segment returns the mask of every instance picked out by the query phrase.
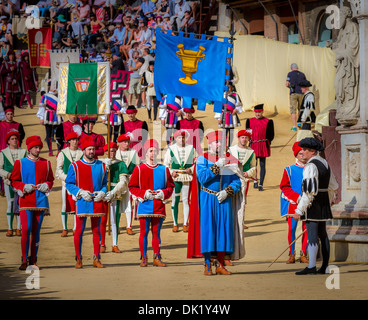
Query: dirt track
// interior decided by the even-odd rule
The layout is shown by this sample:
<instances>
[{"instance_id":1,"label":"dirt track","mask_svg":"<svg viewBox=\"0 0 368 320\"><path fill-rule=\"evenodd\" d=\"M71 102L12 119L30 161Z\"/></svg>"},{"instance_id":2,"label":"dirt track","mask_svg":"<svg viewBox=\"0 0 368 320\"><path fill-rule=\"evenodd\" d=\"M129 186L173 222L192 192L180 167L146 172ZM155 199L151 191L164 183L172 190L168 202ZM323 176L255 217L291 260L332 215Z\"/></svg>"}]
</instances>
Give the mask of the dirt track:
<instances>
[{"instance_id":1,"label":"dirt track","mask_svg":"<svg viewBox=\"0 0 368 320\"><path fill-rule=\"evenodd\" d=\"M119 248L124 252L120 254L111 253L111 235L106 235L107 253L102 254L102 261L107 268L98 270L92 267L92 237L88 222L83 241L84 268L80 270L75 269L73 237L61 238L61 219L60 215L61 201L61 183L57 179L50 195L51 216L45 217L42 228L38 259L40 270L40 289L28 290L25 284L28 274L18 269L20 262L20 237L5 237L7 227L5 211L6 199L1 197L0 234L0 299L73 299L186 300L201 300L294 299L299 300L318 299L368 299L368 268L367 264L332 263L340 268L334 283L339 285L340 289L327 289L326 282L331 283L330 275L306 276L295 276L294 272L306 266L299 263L286 265L287 252L271 268L267 269L270 263L287 247L287 223L279 217L279 185L283 168L293 162L291 148L292 142L280 153L281 149L291 136L289 115L272 115L265 113L275 121L276 138L272 144L272 155L267 161L267 170L264 193L250 187L244 222L249 228L245 231L246 257L228 269L234 273L230 276L203 277L203 260L186 260L186 249L187 233L171 233L172 222L170 204L167 205L167 218L162 229L162 250L163 260L168 264L167 268L155 268L150 264L148 268L140 268L138 241L139 226L137 220L132 224L136 235L128 236L125 232L125 216L121 218L121 233L119 237ZM24 110L16 110L16 120L23 123L27 136L37 134L44 138L46 133L36 117L37 108ZM205 129L218 128L211 111L196 112L195 116L204 122ZM57 157L48 157L46 143L41 156L51 159L54 169ZM246 118L251 117L254 112L248 111L242 113L240 119L244 126ZM97 133L106 133L105 127L99 122L95 128ZM147 119L146 109L140 109L138 115L139 119ZM152 251L150 245L148 256L152 262ZM72 217L67 224L72 228ZM161 129L157 125L155 131ZM182 222L181 214L178 222ZM149 123L150 131L153 124Z\"/></svg>"}]
</instances>

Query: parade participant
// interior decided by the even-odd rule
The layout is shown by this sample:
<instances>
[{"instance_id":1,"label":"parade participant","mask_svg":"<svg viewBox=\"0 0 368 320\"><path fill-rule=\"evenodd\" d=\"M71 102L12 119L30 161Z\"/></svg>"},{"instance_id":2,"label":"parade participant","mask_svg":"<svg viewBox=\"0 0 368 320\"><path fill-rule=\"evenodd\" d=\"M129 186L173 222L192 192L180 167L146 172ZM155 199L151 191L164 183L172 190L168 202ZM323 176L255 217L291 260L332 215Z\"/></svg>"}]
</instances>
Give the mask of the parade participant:
<instances>
[{"instance_id":1,"label":"parade participant","mask_svg":"<svg viewBox=\"0 0 368 320\"><path fill-rule=\"evenodd\" d=\"M21 94L19 104L20 107L22 107L24 99L26 98L30 108L34 108L33 107L30 95L30 91L36 92L38 84L38 78L37 73L35 68L31 68L29 60L29 54L27 50L26 52L22 53L20 62L18 64L19 70L21 74L20 78L21 90Z\"/></svg>"},{"instance_id":2,"label":"parade participant","mask_svg":"<svg viewBox=\"0 0 368 320\"><path fill-rule=\"evenodd\" d=\"M184 130L177 130L173 135L175 142L169 146L164 157L164 165L169 168L175 184L175 187L171 205L173 220L173 232L179 232L178 223L178 216L179 210L180 194L182 195L183 211L184 218L183 223L183 232L188 232L189 204L188 200L189 194L190 184L192 180L192 173L193 167L196 157L196 153L193 145L185 143L189 137L189 134Z\"/></svg>"},{"instance_id":3,"label":"parade participant","mask_svg":"<svg viewBox=\"0 0 368 320\"><path fill-rule=\"evenodd\" d=\"M176 95L173 101L168 101L167 95L164 95L161 100L159 106L160 110L159 117L162 121L163 126L166 128L166 141L168 146L171 142L173 133L175 128L178 121L182 119L183 110L182 109L182 97Z\"/></svg>"},{"instance_id":4,"label":"parade participant","mask_svg":"<svg viewBox=\"0 0 368 320\"><path fill-rule=\"evenodd\" d=\"M116 159L124 162L127 168L128 173L127 177L128 181L135 167L140 164L140 161L137 153L135 149L130 149L129 144L130 146L130 137L125 134L121 134L118 139L118 144L119 148L116 153ZM125 212L126 216L127 225L126 227L126 231L128 235L134 235L132 228L133 214L132 201L131 196L129 190L126 193L122 194L121 202L120 207L122 213Z\"/></svg>"},{"instance_id":5,"label":"parade participant","mask_svg":"<svg viewBox=\"0 0 368 320\"><path fill-rule=\"evenodd\" d=\"M250 147L254 150L257 160L259 160L260 168L260 174L259 185L256 179L254 184L254 188L258 188L260 192L263 191L263 185L266 173L266 158L270 156L271 151L270 146L274 138L274 124L272 119L269 119L263 116L263 104L259 104L254 107L255 117L246 120L246 129L252 131L252 139Z\"/></svg>"},{"instance_id":6,"label":"parade participant","mask_svg":"<svg viewBox=\"0 0 368 320\"><path fill-rule=\"evenodd\" d=\"M293 126L290 130L295 131L297 130L296 124L297 126L297 115L300 110L303 94L299 85L301 81L306 79L305 74L298 70L298 65L295 63L291 63L291 71L287 74L286 85L290 90L290 110L291 118Z\"/></svg>"},{"instance_id":7,"label":"parade participant","mask_svg":"<svg viewBox=\"0 0 368 320\"><path fill-rule=\"evenodd\" d=\"M64 121L62 124L57 127L56 132L56 139L60 149L61 150L67 147L68 147L67 141L66 138L70 133L74 132L78 134L78 138L81 135L82 131L82 124L80 120L77 116L78 115L73 115L69 114L68 116L68 120Z\"/></svg>"},{"instance_id":8,"label":"parade participant","mask_svg":"<svg viewBox=\"0 0 368 320\"><path fill-rule=\"evenodd\" d=\"M288 216L288 214L293 214L296 208L302 194L302 190L303 170L306 163L302 153L300 153L301 147L298 145L299 141L294 143L292 150L296 160L295 164L285 167L280 185L281 193L280 202L281 200L281 216L287 216L288 228L288 242L290 246L289 258L287 261L288 264L295 263L296 258L295 249L295 243L290 245L295 241L298 221L293 218ZM306 263L309 261L306 257L307 245L307 235L303 233L302 240L302 250L299 262ZM306 229L304 220L302 223L302 231Z\"/></svg>"},{"instance_id":9,"label":"parade participant","mask_svg":"<svg viewBox=\"0 0 368 320\"><path fill-rule=\"evenodd\" d=\"M192 105L191 108L182 108L185 115L185 118L177 121L176 125L176 129L179 130L184 129L189 133L189 137L186 143L193 145L196 150L197 154L201 155L203 152L201 144L203 140L204 134L204 127L202 121L195 119L193 115L196 111Z\"/></svg>"},{"instance_id":10,"label":"parade participant","mask_svg":"<svg viewBox=\"0 0 368 320\"><path fill-rule=\"evenodd\" d=\"M218 120L218 127L226 129L226 135L228 139L228 146L231 146L233 139L233 132L235 127L239 127L241 124L238 116L242 111L242 104L239 95L236 93L234 85L230 82L228 85L229 88L228 91L224 93L224 98L226 98L227 102L223 104L223 109L222 113L216 113L214 118Z\"/></svg>"},{"instance_id":11,"label":"parade participant","mask_svg":"<svg viewBox=\"0 0 368 320\"><path fill-rule=\"evenodd\" d=\"M40 120L40 123L45 126L46 134L46 141L48 146L49 152L49 156L53 156L52 141L53 139L55 126L58 126L63 121L62 117L57 115L57 109L58 99L56 90L50 90L49 93L43 95L41 98L38 111L36 115Z\"/></svg>"},{"instance_id":12,"label":"parade participant","mask_svg":"<svg viewBox=\"0 0 368 320\"><path fill-rule=\"evenodd\" d=\"M120 220L121 212L124 212L121 203L122 195L128 192L128 170L124 162L116 159L116 154L118 147L116 143L112 142L110 144L110 151L109 160L112 162L109 166L109 175L111 190L107 192L105 200L110 203L110 215L111 219L112 239L112 252L117 253L121 252L117 244L118 244L119 225ZM101 250L105 245L105 238L103 235L101 241ZM106 230L106 224L101 222L102 230L102 236L104 230ZM108 155L108 144L106 144L104 148L106 154Z\"/></svg>"},{"instance_id":13,"label":"parade participant","mask_svg":"<svg viewBox=\"0 0 368 320\"><path fill-rule=\"evenodd\" d=\"M187 258L193 258L203 256L205 261L204 275L212 275L211 266L211 254L216 254L219 264L216 269L216 274L228 275L231 274L224 266L225 254L233 254L232 259L240 259L245 253L243 239L243 218L245 201L244 197L245 185L240 168L236 159L230 155L223 157L220 156L222 135L222 131L212 131L206 137L208 140L208 152L198 157L194 171L193 177L189 223L188 245Z\"/></svg>"},{"instance_id":14,"label":"parade participant","mask_svg":"<svg viewBox=\"0 0 368 320\"><path fill-rule=\"evenodd\" d=\"M93 267L100 268L104 267L100 260L100 245L101 233L100 231L101 217L107 214L107 206L104 200L107 190L108 176L105 163L95 158L95 142L91 136L85 136L80 143L83 153L83 157L70 165L65 182L67 191L72 194L76 202L76 227L74 235L74 242L76 258L76 263L75 268L79 269L83 267L82 260L82 243L83 235L87 221L87 217L91 217L91 223L93 242Z\"/></svg>"},{"instance_id":15,"label":"parade participant","mask_svg":"<svg viewBox=\"0 0 368 320\"><path fill-rule=\"evenodd\" d=\"M61 236L62 237L66 237L68 233L67 223L68 215L70 214L74 215L74 225L73 230L75 230L75 202L72 197L67 191L65 185L65 181L70 165L74 162L81 159L83 153L78 147L79 137L76 132L70 132L66 137L65 141L68 146L61 150L57 157L56 169L55 173L55 177L61 180L62 184L62 200L61 217L63 230Z\"/></svg>"},{"instance_id":16,"label":"parade participant","mask_svg":"<svg viewBox=\"0 0 368 320\"><path fill-rule=\"evenodd\" d=\"M110 115L109 119L110 123L110 139L113 134L113 139L112 141L116 143L119 135L120 130L121 132L121 127L124 121L123 118L123 112L124 114L127 106L127 101L125 95L122 96L124 97L120 100L116 100L114 99L111 105L110 111ZM103 124L107 125L108 124L108 120L107 120L105 115L101 116L101 117Z\"/></svg>"},{"instance_id":17,"label":"parade participant","mask_svg":"<svg viewBox=\"0 0 368 320\"><path fill-rule=\"evenodd\" d=\"M19 147L21 147L25 134L24 128L22 124L18 122L14 121L14 108L10 107L6 107L4 111L5 117L4 121L0 121L0 137L6 138L5 137L9 131L13 129L18 131L19 133ZM0 142L0 151L8 147L7 143L5 139L1 139Z\"/></svg>"},{"instance_id":18,"label":"parade participant","mask_svg":"<svg viewBox=\"0 0 368 320\"><path fill-rule=\"evenodd\" d=\"M8 146L0 152L0 177L3 179L5 195L7 200L7 211L6 211L8 226L8 230L6 234L8 237L13 235L13 222L15 211L14 203L18 198L14 191L10 185L10 179L15 161L26 157L27 153L27 149L22 149L18 146L20 134L17 130L11 129L7 134L4 139ZM19 236L21 235L21 226L19 212L16 215L17 226L16 229L16 235Z\"/></svg>"},{"instance_id":19,"label":"parade participant","mask_svg":"<svg viewBox=\"0 0 368 320\"><path fill-rule=\"evenodd\" d=\"M311 123L315 123L316 118L315 111L315 98L313 93L309 89L312 85L308 80L304 80L299 83L299 85L303 94L302 103L301 103L299 116L297 121L299 125L299 123L303 123L304 128L307 123L309 127L304 129L306 129L310 130L311 128Z\"/></svg>"},{"instance_id":20,"label":"parade participant","mask_svg":"<svg viewBox=\"0 0 368 320\"><path fill-rule=\"evenodd\" d=\"M30 245L31 253L29 260L29 265L36 265L40 239L40 232L44 216L49 213L49 206L48 195L53 185L54 179L53 173L50 161L39 157L43 144L39 136L29 136L26 141L28 155L24 158L15 161L13 171L10 178L12 186L19 196L19 208L22 230L21 243L22 259L22 263L19 269L24 271L27 267L27 259Z\"/></svg>"},{"instance_id":21,"label":"parade participant","mask_svg":"<svg viewBox=\"0 0 368 320\"><path fill-rule=\"evenodd\" d=\"M142 260L140 266L147 267L147 249L149 229L151 225L152 237L152 246L154 254L153 263L154 266L164 267L167 265L162 262L160 253L161 237L161 229L164 219L166 218L165 205L163 201L170 198L174 189L174 184L168 168L163 165L157 163L157 156L160 149L157 140L151 139L144 144L144 151L146 163L140 165L135 168L132 174L128 185L130 193L135 197L137 206L136 214L140 222L140 231L139 244Z\"/></svg>"},{"instance_id":22,"label":"parade participant","mask_svg":"<svg viewBox=\"0 0 368 320\"><path fill-rule=\"evenodd\" d=\"M14 51L9 51L7 57L8 55L8 60L4 60L0 68L0 74L2 78L2 86L1 91L4 95L5 92L5 106L14 108L17 94L20 93L20 73L19 73Z\"/></svg>"},{"instance_id":23,"label":"parade participant","mask_svg":"<svg viewBox=\"0 0 368 320\"><path fill-rule=\"evenodd\" d=\"M323 146L316 138L305 138L297 144L303 149L299 151L306 164L303 171L302 191L302 195L295 211L295 214L291 215L295 220L305 220L308 239L308 245L309 263L306 268L296 273L296 275L314 274L319 273L324 274L328 266L330 251L330 246L326 228L326 221L333 218L331 211L331 204L335 199L338 185L331 169L326 160L321 157L317 152L325 150ZM320 240L322 256L322 266L317 272L316 268L316 261L319 245Z\"/></svg>"},{"instance_id":24,"label":"parade participant","mask_svg":"<svg viewBox=\"0 0 368 320\"><path fill-rule=\"evenodd\" d=\"M82 140L86 137L91 137L94 142L95 151L94 154L96 160L99 156L105 155L104 154L104 149L103 149L105 145L106 144L105 139L102 134L98 134L92 131L96 123L97 119L96 117L92 116L86 116L80 118L82 121L82 131L79 142L79 147L81 147Z\"/></svg>"},{"instance_id":25,"label":"parade participant","mask_svg":"<svg viewBox=\"0 0 368 320\"><path fill-rule=\"evenodd\" d=\"M246 192L245 196L246 198L249 188L249 182L256 180L256 157L253 149L249 148L249 143L252 137L252 133L247 130L240 130L237 135L238 139L238 144L230 147L229 150L230 154L235 157L239 161L242 166L243 175L247 183L246 188Z\"/></svg>"},{"instance_id":26,"label":"parade participant","mask_svg":"<svg viewBox=\"0 0 368 320\"><path fill-rule=\"evenodd\" d=\"M142 149L144 144L147 139L148 133L148 126L146 121L138 120L136 116L138 111L132 104L127 108L126 113L128 116L129 120L124 122L122 129L122 133L131 136L129 147L137 151L139 157L142 157Z\"/></svg>"}]
</instances>

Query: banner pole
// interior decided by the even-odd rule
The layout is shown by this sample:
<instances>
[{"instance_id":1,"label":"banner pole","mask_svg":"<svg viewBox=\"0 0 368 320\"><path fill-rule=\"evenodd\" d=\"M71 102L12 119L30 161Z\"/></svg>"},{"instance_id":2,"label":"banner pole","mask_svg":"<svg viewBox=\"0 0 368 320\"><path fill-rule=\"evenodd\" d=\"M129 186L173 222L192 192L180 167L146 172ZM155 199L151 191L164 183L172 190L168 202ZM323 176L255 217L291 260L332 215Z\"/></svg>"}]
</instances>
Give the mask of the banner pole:
<instances>
[{"instance_id":1,"label":"banner pole","mask_svg":"<svg viewBox=\"0 0 368 320\"><path fill-rule=\"evenodd\" d=\"M110 115L107 115L108 122L107 127L107 132L108 150L108 158L110 158ZM110 218L111 208L110 203L108 203L108 208L107 212L108 216L108 235L110 235L111 231L111 216ZM108 174L108 191L112 190L111 189L111 178L110 169L109 167Z\"/></svg>"}]
</instances>

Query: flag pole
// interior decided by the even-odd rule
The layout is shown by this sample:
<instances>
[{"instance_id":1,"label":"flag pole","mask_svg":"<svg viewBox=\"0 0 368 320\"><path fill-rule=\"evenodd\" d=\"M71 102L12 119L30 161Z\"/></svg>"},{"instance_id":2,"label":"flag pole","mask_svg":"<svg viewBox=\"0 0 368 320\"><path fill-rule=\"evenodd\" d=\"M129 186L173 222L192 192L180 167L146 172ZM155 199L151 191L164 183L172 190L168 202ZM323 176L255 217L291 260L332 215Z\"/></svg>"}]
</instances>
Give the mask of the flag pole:
<instances>
[{"instance_id":1,"label":"flag pole","mask_svg":"<svg viewBox=\"0 0 368 320\"><path fill-rule=\"evenodd\" d=\"M110 158L110 114L108 114L107 117L108 122L107 125L107 132L108 150L108 158ZM110 215L111 207L109 202L108 204L108 208L107 212L108 216L108 235L110 235L111 231L111 219ZM109 167L108 174L108 191L112 190L111 189L111 172Z\"/></svg>"}]
</instances>

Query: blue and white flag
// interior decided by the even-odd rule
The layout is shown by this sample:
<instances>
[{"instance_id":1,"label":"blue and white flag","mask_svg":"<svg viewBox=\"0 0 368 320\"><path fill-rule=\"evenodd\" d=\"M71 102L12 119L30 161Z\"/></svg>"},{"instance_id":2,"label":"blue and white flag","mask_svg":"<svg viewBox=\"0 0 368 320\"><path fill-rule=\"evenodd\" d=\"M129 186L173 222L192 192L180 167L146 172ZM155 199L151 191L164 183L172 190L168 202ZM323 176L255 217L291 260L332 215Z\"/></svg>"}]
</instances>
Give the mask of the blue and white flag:
<instances>
[{"instance_id":1,"label":"blue and white flag","mask_svg":"<svg viewBox=\"0 0 368 320\"><path fill-rule=\"evenodd\" d=\"M184 33L180 32L178 36L174 36L169 29L166 34L158 29L156 33L156 50L154 79L156 95L179 95L186 99L191 98L198 99L198 106L205 106L208 100L215 101L215 105L222 106L224 93L227 89L225 85L227 78L226 71L230 66L227 62L227 58L231 58L231 54L228 53L232 44L228 42L228 38L224 38L223 41L218 41L217 37L213 37L212 40L207 40L206 35L202 35L201 39L196 39L192 33L189 37L184 37Z\"/></svg>"}]
</instances>

